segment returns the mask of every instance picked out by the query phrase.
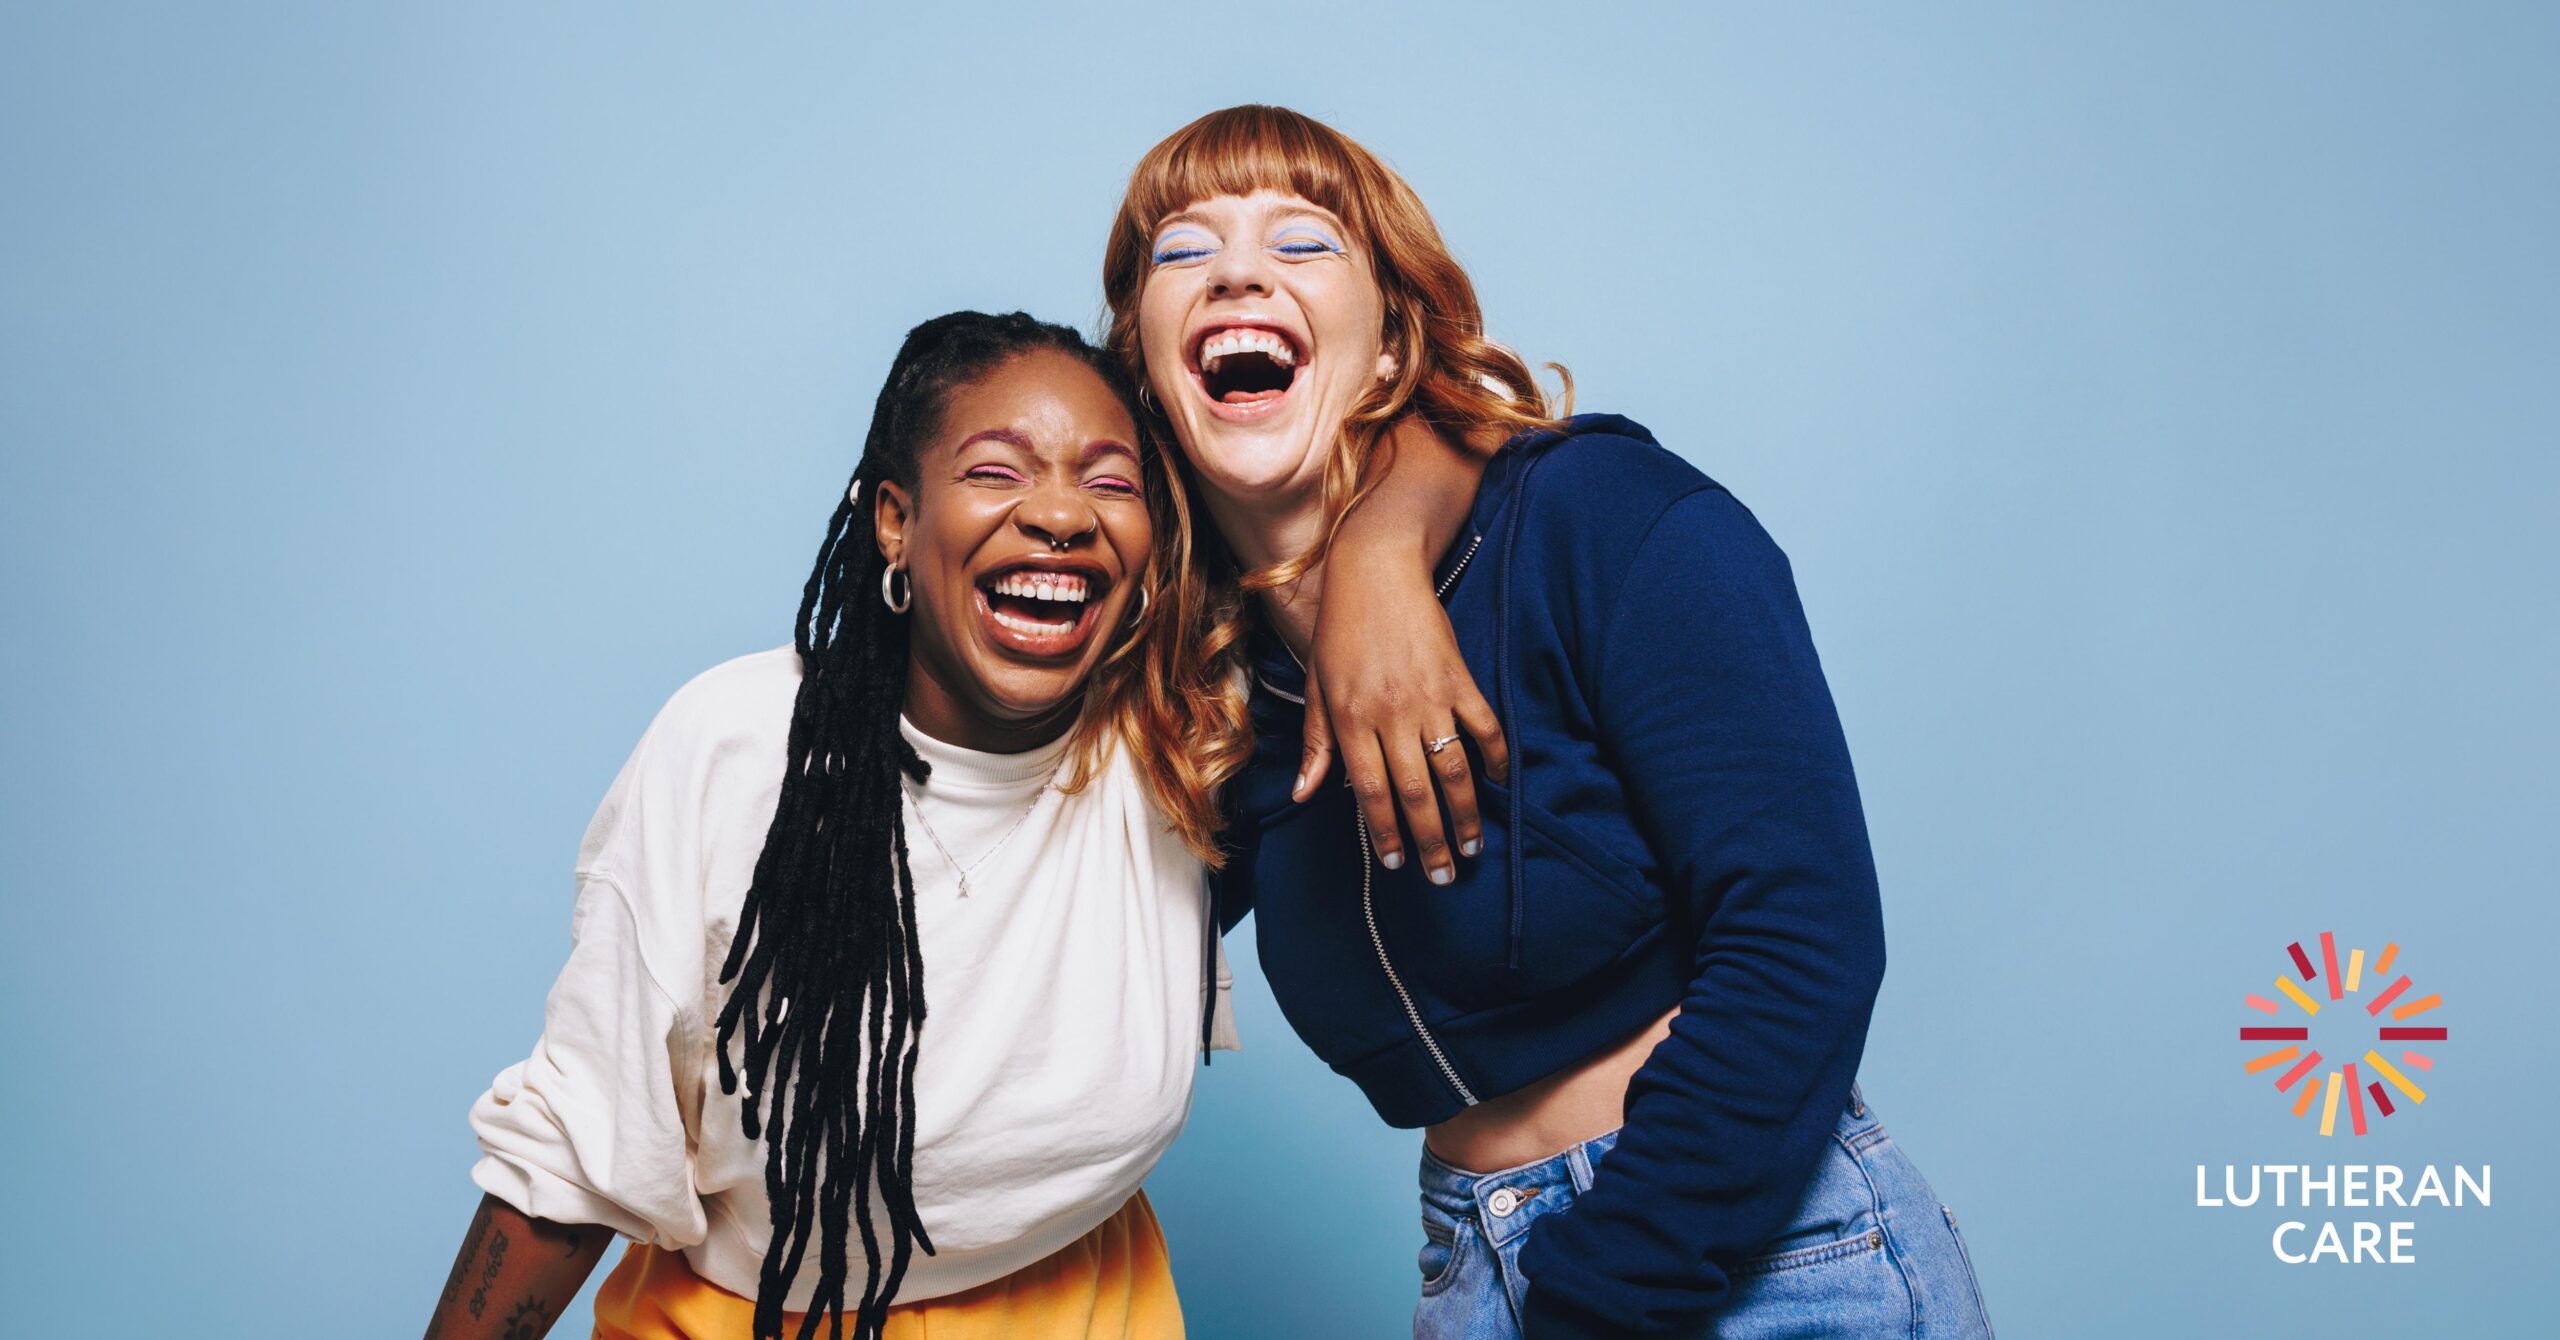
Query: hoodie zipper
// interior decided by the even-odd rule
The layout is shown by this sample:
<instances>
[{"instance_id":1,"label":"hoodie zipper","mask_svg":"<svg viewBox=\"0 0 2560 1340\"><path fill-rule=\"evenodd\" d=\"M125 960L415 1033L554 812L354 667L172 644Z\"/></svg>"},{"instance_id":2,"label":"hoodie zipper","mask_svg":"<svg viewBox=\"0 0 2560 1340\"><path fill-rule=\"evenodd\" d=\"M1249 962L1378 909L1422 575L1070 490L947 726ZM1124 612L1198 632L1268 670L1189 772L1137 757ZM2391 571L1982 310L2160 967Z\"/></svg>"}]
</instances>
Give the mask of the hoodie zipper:
<instances>
[{"instance_id":1,"label":"hoodie zipper","mask_svg":"<svg viewBox=\"0 0 2560 1340\"><path fill-rule=\"evenodd\" d=\"M1355 806L1362 871L1362 908L1368 932L1382 970L1396 994L1414 1033L1450 1087L1467 1107L1480 1102L1465 1084L1421 1016L1413 998L1391 961L1375 913L1373 882L1375 857L1365 813ZM1457 564L1438 586L1434 596L1444 600L1482 543L1482 531L1476 533Z\"/></svg>"},{"instance_id":2,"label":"hoodie zipper","mask_svg":"<svg viewBox=\"0 0 2560 1340\"><path fill-rule=\"evenodd\" d=\"M1483 532L1477 531L1471 538L1469 546L1463 554L1457 564L1439 585L1435 592L1436 598L1445 600L1446 596L1475 554L1483 539Z\"/></svg>"},{"instance_id":3,"label":"hoodie zipper","mask_svg":"<svg viewBox=\"0 0 2560 1340\"><path fill-rule=\"evenodd\" d=\"M1480 1101L1465 1084L1421 1016L1414 999L1393 964L1384 943L1375 912L1373 880L1375 857L1365 813L1355 807L1362 876L1362 909L1367 930L1382 971L1396 995L1412 1029L1444 1079L1466 1106L1476 1106ZM1476 531L1456 565L1438 585L1434 597L1444 600L1481 545L1484 533ZM1255 678L1269 691L1304 706L1304 698L1280 688L1258 674Z\"/></svg>"},{"instance_id":4,"label":"hoodie zipper","mask_svg":"<svg viewBox=\"0 0 2560 1340\"><path fill-rule=\"evenodd\" d=\"M1422 1018L1412 996L1391 962L1379 928L1374 906L1372 869L1374 858L1365 814L1355 809L1362 863L1362 907L1369 935L1383 971L1398 998L1415 1034L1447 1082L1466 1106L1475 1106L1479 1101L1462 1080Z\"/></svg>"}]
</instances>

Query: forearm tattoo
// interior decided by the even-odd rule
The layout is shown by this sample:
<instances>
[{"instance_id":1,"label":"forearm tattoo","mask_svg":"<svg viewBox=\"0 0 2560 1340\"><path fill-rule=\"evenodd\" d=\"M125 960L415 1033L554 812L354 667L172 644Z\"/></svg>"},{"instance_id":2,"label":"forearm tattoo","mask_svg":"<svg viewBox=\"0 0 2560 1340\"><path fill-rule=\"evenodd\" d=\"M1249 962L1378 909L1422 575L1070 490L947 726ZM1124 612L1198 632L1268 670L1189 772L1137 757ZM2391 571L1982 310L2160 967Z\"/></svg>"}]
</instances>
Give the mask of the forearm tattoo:
<instances>
[{"instance_id":1,"label":"forearm tattoo","mask_svg":"<svg viewBox=\"0 0 2560 1340\"><path fill-rule=\"evenodd\" d=\"M487 1294L501 1272L510 1239L502 1228L494 1232L489 1249L489 1259L482 1273L480 1286L473 1294L468 1303L469 1314L476 1320L482 1318Z\"/></svg>"},{"instance_id":2,"label":"forearm tattoo","mask_svg":"<svg viewBox=\"0 0 2560 1340\"><path fill-rule=\"evenodd\" d=\"M545 1302L537 1298L529 1297L509 1313L501 1340L540 1340L546 1333L550 1320Z\"/></svg>"},{"instance_id":3,"label":"forearm tattoo","mask_svg":"<svg viewBox=\"0 0 2560 1340\"><path fill-rule=\"evenodd\" d=\"M513 1239L506 1228L497 1225L493 1202L484 1200L466 1233L464 1243L445 1284L437 1308L426 1333L426 1340L437 1340L458 1300L472 1321L479 1322L489 1315L491 1293L502 1280ZM535 1287L493 1324L503 1340L542 1340L556 1319L551 1291L539 1277L552 1268L537 1264ZM600 1230L591 1225L553 1225L541 1220L532 1220L533 1237L557 1236L564 1246L561 1259L574 1260L586 1252Z\"/></svg>"},{"instance_id":4,"label":"forearm tattoo","mask_svg":"<svg viewBox=\"0 0 2560 1340\"><path fill-rule=\"evenodd\" d=\"M491 1202L484 1198L467 1229L464 1243L456 1258L439 1298L438 1308L427 1332L427 1340L434 1340L441 1330L444 1315L460 1296L472 1264L492 1224L493 1210Z\"/></svg>"}]
</instances>

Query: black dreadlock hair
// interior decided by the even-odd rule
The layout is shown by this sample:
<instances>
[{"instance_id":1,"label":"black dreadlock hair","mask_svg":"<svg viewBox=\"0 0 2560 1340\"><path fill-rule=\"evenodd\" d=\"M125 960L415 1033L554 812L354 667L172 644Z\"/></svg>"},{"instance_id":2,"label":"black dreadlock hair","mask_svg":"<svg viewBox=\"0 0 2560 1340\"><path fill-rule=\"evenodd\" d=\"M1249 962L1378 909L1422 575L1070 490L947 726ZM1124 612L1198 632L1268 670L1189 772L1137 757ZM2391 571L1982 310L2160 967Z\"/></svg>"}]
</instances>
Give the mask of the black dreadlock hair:
<instances>
[{"instance_id":1,"label":"black dreadlock hair","mask_svg":"<svg viewBox=\"0 0 2560 1340\"><path fill-rule=\"evenodd\" d=\"M718 1019L717 1048L723 1092L746 1085L743 1132L768 1144L765 1175L773 1232L760 1277L753 1324L756 1340L780 1340L784 1297L817 1233L820 1277L798 1337L812 1340L824 1314L836 1340L845 1332L848 1229L859 1230L866 1272L852 1327L855 1340L877 1340L914 1250L934 1251L913 1200L914 1084L926 999L902 810L901 775L923 782L929 768L900 733L909 646L909 626L882 602L884 564L869 517L879 483L892 479L913 490L921 452L936 434L950 392L1020 355L1046 349L1083 360L1140 416L1122 369L1073 330L1024 315L961 311L920 323L906 337L879 394L860 463L834 511L800 605L794 640L803 669L788 735L788 761L779 799L719 980L732 988ZM884 1255L874 1196L889 1239Z\"/></svg>"}]
</instances>

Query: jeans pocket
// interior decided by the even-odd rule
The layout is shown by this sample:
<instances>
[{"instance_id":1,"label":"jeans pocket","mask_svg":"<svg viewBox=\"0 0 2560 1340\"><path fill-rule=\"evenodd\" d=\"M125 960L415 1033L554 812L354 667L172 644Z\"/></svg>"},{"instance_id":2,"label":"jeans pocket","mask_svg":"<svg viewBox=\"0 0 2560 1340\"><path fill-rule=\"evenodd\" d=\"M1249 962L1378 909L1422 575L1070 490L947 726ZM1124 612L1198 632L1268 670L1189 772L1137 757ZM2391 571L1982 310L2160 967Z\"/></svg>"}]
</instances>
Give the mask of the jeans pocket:
<instances>
[{"instance_id":1,"label":"jeans pocket","mask_svg":"<svg viewBox=\"0 0 2560 1340\"><path fill-rule=\"evenodd\" d=\"M1794 1270L1883 1250L1883 1234L1877 1230L1869 1230L1855 1236L1765 1255L1746 1261L1733 1273L1738 1277L1768 1274Z\"/></svg>"},{"instance_id":2,"label":"jeans pocket","mask_svg":"<svg viewBox=\"0 0 2560 1340\"><path fill-rule=\"evenodd\" d=\"M1991 1337L1993 1332L1976 1270L1970 1256L1969 1249L1950 1206L1942 1204L1941 1211L1951 1235L1954 1239L1969 1282L1986 1337Z\"/></svg>"},{"instance_id":3,"label":"jeans pocket","mask_svg":"<svg viewBox=\"0 0 2560 1340\"><path fill-rule=\"evenodd\" d=\"M1828 1140L1820 1158L1790 1213L1787 1223L1760 1246L1758 1257L1745 1264L1750 1269L1784 1268L1762 1264L1786 1261L1864 1239L1871 1230L1880 1226L1875 1212L1876 1196L1867 1168L1844 1141Z\"/></svg>"},{"instance_id":4,"label":"jeans pocket","mask_svg":"<svg viewBox=\"0 0 2560 1340\"><path fill-rule=\"evenodd\" d=\"M1476 1236L1464 1220L1454 1226L1444 1225L1426 1216L1422 1221L1425 1241L1416 1261L1422 1277L1421 1295L1428 1297L1445 1290L1457 1277L1468 1240Z\"/></svg>"}]
</instances>

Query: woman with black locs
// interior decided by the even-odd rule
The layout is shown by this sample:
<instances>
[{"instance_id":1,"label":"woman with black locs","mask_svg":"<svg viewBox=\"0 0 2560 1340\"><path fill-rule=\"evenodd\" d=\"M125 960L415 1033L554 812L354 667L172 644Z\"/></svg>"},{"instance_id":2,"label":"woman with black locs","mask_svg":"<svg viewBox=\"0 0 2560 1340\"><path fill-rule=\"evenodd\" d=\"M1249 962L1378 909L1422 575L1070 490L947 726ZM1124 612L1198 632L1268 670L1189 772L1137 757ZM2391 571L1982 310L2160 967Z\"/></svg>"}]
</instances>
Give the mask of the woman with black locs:
<instances>
[{"instance_id":1,"label":"woman with black locs","mask_svg":"<svg viewBox=\"0 0 2560 1340\"><path fill-rule=\"evenodd\" d=\"M804 589L793 645L716 666L671 698L615 781L581 845L573 953L547 1003L544 1039L473 1106L483 1199L429 1328L430 1337L542 1336L617 1233L636 1241L597 1296L597 1335L613 1340L837 1334L861 1337L1174 1336L1183 1328L1161 1233L1138 1186L1186 1116L1193 1056L1234 1044L1201 870L1218 862L1216 797L1244 758L1245 692L1229 668L1236 611L1196 576L1183 484L1144 438L1121 370L1071 331L1022 316L954 313L915 328L883 385L863 454ZM1404 484L1391 476L1369 523L1347 529L1345 553L1402 552ZM1422 697L1465 675L1453 655L1398 672Z\"/></svg>"},{"instance_id":2,"label":"woman with black locs","mask_svg":"<svg viewBox=\"0 0 2560 1340\"><path fill-rule=\"evenodd\" d=\"M1138 1184L1182 1124L1195 1057L1227 1034L1199 878L1217 820L1210 799L1241 758L1211 727L1243 710L1205 628L1204 588L1188 577L1187 516L1179 485L1138 435L1124 378L1074 332L1024 317L953 313L910 333L881 391L864 451L803 592L794 644L715 667L672 698L616 780L581 846L575 942L532 1058L505 1071L472 1110L485 1195L428 1331L430 1336L541 1336L618 1232L636 1241L597 1297L597 1335L659 1340L748 1335L1166 1335L1182 1326L1160 1233ZM1049 1133L1037 1150L1007 1136L1033 1123ZM1195 947L1133 960L1127 944Z\"/></svg>"}]
</instances>

